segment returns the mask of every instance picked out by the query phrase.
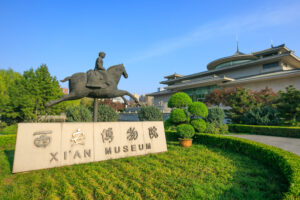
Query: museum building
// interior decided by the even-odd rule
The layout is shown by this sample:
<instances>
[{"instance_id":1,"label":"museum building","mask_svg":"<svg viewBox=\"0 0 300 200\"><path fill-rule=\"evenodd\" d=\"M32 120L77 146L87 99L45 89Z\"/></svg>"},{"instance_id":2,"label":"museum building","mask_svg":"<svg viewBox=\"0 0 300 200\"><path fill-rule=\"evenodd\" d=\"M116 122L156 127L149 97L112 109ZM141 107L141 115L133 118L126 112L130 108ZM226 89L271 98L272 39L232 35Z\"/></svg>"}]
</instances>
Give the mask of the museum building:
<instances>
[{"instance_id":1,"label":"museum building","mask_svg":"<svg viewBox=\"0 0 300 200\"><path fill-rule=\"evenodd\" d=\"M294 55L294 51L290 50L284 44L277 46L271 46L271 48L247 54L241 53L237 47L236 53L231 56L218 59L211 62L207 65L207 71L192 74L184 76L176 73L163 77L168 80L160 81L160 84L165 84L165 87L153 93L147 94L147 96L154 96L153 104L165 113L171 112L167 105L167 103L171 95L177 92L185 92L195 101L200 101L204 99L205 95L213 91L214 88L230 88L241 87L248 88L254 91L258 91L267 87L272 88L276 93L280 90L284 90L288 85L292 85L300 91L300 58Z\"/></svg>"}]
</instances>

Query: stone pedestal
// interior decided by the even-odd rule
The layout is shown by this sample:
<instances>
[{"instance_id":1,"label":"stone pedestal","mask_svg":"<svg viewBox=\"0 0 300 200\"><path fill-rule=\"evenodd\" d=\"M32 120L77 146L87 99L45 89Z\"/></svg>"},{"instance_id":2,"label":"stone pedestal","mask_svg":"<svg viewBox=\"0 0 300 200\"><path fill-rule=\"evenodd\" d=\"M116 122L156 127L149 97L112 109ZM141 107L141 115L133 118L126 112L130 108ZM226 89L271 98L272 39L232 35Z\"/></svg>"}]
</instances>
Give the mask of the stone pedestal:
<instances>
[{"instance_id":1,"label":"stone pedestal","mask_svg":"<svg viewBox=\"0 0 300 200\"><path fill-rule=\"evenodd\" d=\"M164 129L163 122L98 122L92 123L22 123L18 124L18 129L13 168L13 173L49 168L75 164L100 161L111 159L155 153L167 151L167 148Z\"/></svg>"}]
</instances>

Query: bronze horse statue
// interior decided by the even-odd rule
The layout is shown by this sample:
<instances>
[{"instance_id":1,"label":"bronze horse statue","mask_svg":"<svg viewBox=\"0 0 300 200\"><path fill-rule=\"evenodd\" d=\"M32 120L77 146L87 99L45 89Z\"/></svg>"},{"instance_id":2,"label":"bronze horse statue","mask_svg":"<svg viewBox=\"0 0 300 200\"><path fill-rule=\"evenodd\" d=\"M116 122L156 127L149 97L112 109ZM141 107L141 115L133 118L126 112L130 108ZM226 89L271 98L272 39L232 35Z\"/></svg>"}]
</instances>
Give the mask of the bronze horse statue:
<instances>
[{"instance_id":1,"label":"bronze horse statue","mask_svg":"<svg viewBox=\"0 0 300 200\"><path fill-rule=\"evenodd\" d=\"M128 78L128 75L123 65L122 64L112 66L106 71L109 82L108 86L104 88L92 88L86 86L87 82L87 73L76 73L71 76L66 77L63 81L62 79L61 82L69 81L69 89L70 91L68 95L65 95L58 99L50 101L44 106L49 107L59 103L63 101L79 99L84 97L88 97L96 99L97 98L107 98L122 97L125 103L127 103L126 99L122 96L126 95L131 97L140 106L138 99L131 94L127 91L123 90L118 90L117 86L119 82L122 74L126 78Z\"/></svg>"}]
</instances>

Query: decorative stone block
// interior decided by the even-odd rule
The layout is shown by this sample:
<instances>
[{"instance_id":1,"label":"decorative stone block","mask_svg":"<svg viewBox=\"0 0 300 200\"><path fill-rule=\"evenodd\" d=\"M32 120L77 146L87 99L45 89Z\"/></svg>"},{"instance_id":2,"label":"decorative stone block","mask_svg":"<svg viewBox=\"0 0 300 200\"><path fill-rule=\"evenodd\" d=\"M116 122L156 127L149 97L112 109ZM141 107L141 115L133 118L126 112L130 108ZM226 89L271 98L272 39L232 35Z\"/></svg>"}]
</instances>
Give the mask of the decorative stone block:
<instances>
[{"instance_id":1,"label":"decorative stone block","mask_svg":"<svg viewBox=\"0 0 300 200\"><path fill-rule=\"evenodd\" d=\"M147 154L167 151L164 127L162 122L100 122L94 123L22 123L18 124L18 130L13 169L13 173L56 167L75 164L100 161Z\"/></svg>"}]
</instances>

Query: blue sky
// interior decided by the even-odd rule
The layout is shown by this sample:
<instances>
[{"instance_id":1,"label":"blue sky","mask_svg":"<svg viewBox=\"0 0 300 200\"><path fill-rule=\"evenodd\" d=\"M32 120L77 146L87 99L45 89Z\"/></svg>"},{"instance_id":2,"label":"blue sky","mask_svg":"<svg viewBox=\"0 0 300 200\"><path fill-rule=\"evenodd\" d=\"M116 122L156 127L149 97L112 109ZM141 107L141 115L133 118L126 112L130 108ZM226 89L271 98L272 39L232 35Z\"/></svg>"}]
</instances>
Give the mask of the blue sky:
<instances>
[{"instance_id":1,"label":"blue sky","mask_svg":"<svg viewBox=\"0 0 300 200\"><path fill-rule=\"evenodd\" d=\"M222 57L232 55L236 50L236 39L238 35L240 52L249 53L269 48L272 40L275 45L286 44L288 48L294 50L296 55L300 56L300 1L254 0L249 1L245 0L234 1L150 0L139 1L135 0L89 1L7 1L1 0L0 5L0 69L6 69L10 68L21 73L31 67L36 68L42 64L47 64L51 74L55 76L60 80L76 72L84 72L93 68L99 51L107 52L103 63L105 68L116 64L123 63L129 75L128 79L121 78L119 88L135 93L142 94L156 91L164 77L175 72L184 75L200 72L206 70L206 65L213 60ZM67 83L61 85L67 88Z\"/></svg>"}]
</instances>

